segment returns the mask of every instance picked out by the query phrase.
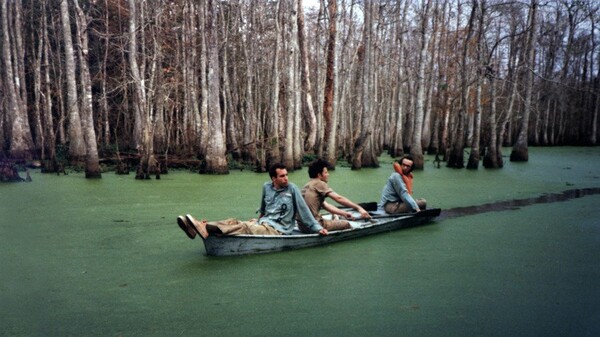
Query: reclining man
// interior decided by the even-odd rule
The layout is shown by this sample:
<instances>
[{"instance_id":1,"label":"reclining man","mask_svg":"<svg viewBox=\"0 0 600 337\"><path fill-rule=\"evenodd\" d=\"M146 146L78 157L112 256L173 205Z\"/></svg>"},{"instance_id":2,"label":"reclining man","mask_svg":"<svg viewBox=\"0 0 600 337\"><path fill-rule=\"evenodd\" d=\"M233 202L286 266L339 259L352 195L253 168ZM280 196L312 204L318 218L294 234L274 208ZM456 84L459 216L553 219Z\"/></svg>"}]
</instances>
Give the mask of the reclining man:
<instances>
[{"instance_id":1,"label":"reclining man","mask_svg":"<svg viewBox=\"0 0 600 337\"><path fill-rule=\"evenodd\" d=\"M301 219L311 231L325 236L329 232L319 224L312 215L302 196L298 187L288 181L288 173L285 165L279 163L271 166L269 170L271 182L264 183L260 209L260 216L258 220L241 221L233 218L225 220L210 222L203 220L199 221L189 214L185 216L178 216L177 221L179 226L192 240L198 232L205 240L210 234L225 235L252 234L257 235L286 235L291 234L295 226L295 217Z\"/></svg>"}]
</instances>

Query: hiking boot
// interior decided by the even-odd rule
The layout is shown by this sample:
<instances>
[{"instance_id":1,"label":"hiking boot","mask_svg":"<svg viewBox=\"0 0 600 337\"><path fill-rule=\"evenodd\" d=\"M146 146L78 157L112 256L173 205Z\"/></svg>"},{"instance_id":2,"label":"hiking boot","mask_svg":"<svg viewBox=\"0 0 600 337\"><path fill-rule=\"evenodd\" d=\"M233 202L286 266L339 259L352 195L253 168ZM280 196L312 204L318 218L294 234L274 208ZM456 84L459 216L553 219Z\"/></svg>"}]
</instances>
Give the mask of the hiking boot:
<instances>
[{"instance_id":1,"label":"hiking boot","mask_svg":"<svg viewBox=\"0 0 600 337\"><path fill-rule=\"evenodd\" d=\"M199 221L189 214L188 213L185 217L192 225L193 229L204 239L206 239L209 235L208 230L207 232L206 226L207 222L205 220L201 221Z\"/></svg>"},{"instance_id":2,"label":"hiking boot","mask_svg":"<svg viewBox=\"0 0 600 337\"><path fill-rule=\"evenodd\" d=\"M178 216L177 218L177 222L179 226L186 234L190 239L194 239L196 235L196 231L193 227L191 223L184 217L182 216Z\"/></svg>"}]
</instances>

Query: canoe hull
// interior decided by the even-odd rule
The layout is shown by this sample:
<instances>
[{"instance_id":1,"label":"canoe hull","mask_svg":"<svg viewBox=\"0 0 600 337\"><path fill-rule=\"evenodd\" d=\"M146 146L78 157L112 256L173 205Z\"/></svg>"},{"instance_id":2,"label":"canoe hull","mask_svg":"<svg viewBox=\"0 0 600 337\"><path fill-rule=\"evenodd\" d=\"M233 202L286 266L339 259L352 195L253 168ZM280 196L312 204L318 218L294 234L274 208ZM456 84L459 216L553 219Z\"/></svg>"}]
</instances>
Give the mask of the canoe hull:
<instances>
[{"instance_id":1,"label":"canoe hull","mask_svg":"<svg viewBox=\"0 0 600 337\"><path fill-rule=\"evenodd\" d=\"M259 235L211 236L204 240L204 244L207 256L223 256L256 254L283 251L323 245L379 233L422 225L429 222L439 215L441 211L440 209L431 209L416 213L403 215L396 217L374 217L374 221L371 222L367 221L359 227L351 229L330 232L326 237L318 234L300 234L275 236Z\"/></svg>"}]
</instances>

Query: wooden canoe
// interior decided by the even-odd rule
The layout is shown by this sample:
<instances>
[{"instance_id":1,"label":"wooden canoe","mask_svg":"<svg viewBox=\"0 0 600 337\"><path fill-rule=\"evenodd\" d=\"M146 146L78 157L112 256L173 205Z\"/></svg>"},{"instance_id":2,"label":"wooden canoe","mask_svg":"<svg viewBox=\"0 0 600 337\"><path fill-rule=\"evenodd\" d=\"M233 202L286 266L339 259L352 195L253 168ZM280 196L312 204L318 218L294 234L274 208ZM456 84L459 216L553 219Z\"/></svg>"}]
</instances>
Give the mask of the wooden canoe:
<instances>
[{"instance_id":1,"label":"wooden canoe","mask_svg":"<svg viewBox=\"0 0 600 337\"><path fill-rule=\"evenodd\" d=\"M326 236L315 234L304 234L297 230L290 235L250 235L218 236L212 235L203 240L207 256L221 256L242 255L275 252L322 245L340 241L352 239L369 235L422 225L427 223L440 215L441 209L430 209L416 213L401 214L392 216L375 212L371 213L374 219L351 221L353 228L339 231L332 231Z\"/></svg>"}]
</instances>

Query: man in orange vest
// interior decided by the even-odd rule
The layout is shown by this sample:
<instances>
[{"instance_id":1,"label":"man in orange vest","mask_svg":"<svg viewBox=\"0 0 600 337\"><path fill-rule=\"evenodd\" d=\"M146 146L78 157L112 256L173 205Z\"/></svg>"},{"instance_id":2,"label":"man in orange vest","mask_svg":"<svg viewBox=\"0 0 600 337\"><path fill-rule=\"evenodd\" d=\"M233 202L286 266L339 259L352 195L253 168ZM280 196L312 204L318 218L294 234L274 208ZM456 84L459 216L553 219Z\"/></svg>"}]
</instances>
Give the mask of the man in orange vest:
<instances>
[{"instance_id":1,"label":"man in orange vest","mask_svg":"<svg viewBox=\"0 0 600 337\"><path fill-rule=\"evenodd\" d=\"M413 168L413 160L411 156L406 156L394 163L395 172L389 177L384 187L378 208L385 210L386 213L392 214L413 212L417 212L426 209L426 199L415 199L412 197L413 189L413 176L411 172Z\"/></svg>"}]
</instances>

